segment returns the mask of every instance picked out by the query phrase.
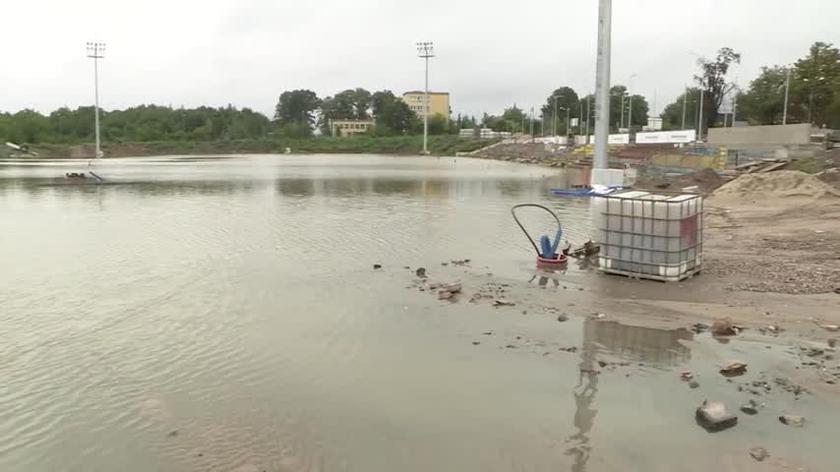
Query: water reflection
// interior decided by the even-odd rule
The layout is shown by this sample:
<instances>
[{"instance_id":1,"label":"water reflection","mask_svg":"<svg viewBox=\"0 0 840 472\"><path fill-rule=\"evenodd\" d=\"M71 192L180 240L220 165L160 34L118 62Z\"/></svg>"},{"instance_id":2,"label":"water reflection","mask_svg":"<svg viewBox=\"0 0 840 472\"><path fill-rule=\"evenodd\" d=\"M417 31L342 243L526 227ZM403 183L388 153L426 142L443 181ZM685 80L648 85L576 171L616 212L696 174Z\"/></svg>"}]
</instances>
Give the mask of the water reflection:
<instances>
[{"instance_id":1,"label":"water reflection","mask_svg":"<svg viewBox=\"0 0 840 472\"><path fill-rule=\"evenodd\" d=\"M680 341L693 339L692 333L684 328L670 330L626 325L614 321L590 320L584 324L584 340L591 339L599 346L613 354L628 359L642 361L663 366L674 366L685 362L691 358L690 349Z\"/></svg>"},{"instance_id":2,"label":"water reflection","mask_svg":"<svg viewBox=\"0 0 840 472\"><path fill-rule=\"evenodd\" d=\"M580 352L579 375L578 383L573 390L575 413L573 423L577 432L569 437L567 441L571 446L565 451L566 455L574 458L571 470L575 472L585 472L591 454L590 433L593 427L598 410L593 407L598 390L599 366L596 355L605 350L612 354L628 359L643 360L654 364L671 365L686 362L690 357L690 349L679 341L692 339L692 333L686 329L682 328L672 330L626 325L613 321L586 319L583 326L583 344Z\"/></svg>"}]
</instances>

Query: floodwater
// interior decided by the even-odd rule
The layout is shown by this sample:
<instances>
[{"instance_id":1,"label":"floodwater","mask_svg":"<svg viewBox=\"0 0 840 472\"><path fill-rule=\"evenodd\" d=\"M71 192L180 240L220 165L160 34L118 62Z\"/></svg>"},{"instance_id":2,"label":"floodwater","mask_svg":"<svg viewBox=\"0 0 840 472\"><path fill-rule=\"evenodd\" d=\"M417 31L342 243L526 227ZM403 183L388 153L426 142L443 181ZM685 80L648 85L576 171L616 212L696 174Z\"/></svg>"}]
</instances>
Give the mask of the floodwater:
<instances>
[{"instance_id":1,"label":"floodwater","mask_svg":"<svg viewBox=\"0 0 840 472\"><path fill-rule=\"evenodd\" d=\"M662 330L576 316L561 324L549 310L595 294L574 290L597 276L577 268L551 278L534 273L531 247L510 219L510 206L523 202L546 203L559 213L569 239L578 245L590 236L588 201L548 198L547 189L570 184L576 176L540 168L473 159L364 156L254 156L250 157L116 159L94 164L106 185L69 184L61 175L87 170L83 160L0 164L0 471L481 471L750 470L758 465L745 453L751 446L763 445L776 457L817 470L833 470L832 445L840 417L837 401L814 394L797 398L778 389L766 397L768 413L742 419L737 428L712 435L693 424L694 407L710 395L736 408L745 396L716 373L716 364L732 357L748 361L754 374L796 364L789 348L763 340L724 345L682 329ZM415 267L427 267L430 277L468 282L501 281L541 301L533 307L492 308L489 304L441 301L413 286ZM802 414L810 419L806 429L781 426L770 410ZM677 379L682 368L696 372L703 388L692 390ZM441 265L442 261L470 258L468 266Z\"/></svg>"}]
</instances>

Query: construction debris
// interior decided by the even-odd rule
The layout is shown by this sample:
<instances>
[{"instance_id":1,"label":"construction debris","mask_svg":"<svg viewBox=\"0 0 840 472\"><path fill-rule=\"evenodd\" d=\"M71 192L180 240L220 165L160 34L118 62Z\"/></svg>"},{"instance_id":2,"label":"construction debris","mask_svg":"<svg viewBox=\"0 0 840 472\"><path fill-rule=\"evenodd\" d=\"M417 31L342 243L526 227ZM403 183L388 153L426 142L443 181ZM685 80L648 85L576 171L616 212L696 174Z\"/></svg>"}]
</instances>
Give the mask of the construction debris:
<instances>
[{"instance_id":1,"label":"construction debris","mask_svg":"<svg viewBox=\"0 0 840 472\"><path fill-rule=\"evenodd\" d=\"M741 362L732 362L721 368L720 371L721 374L727 377L733 377L742 375L746 372L747 368L747 364Z\"/></svg>"},{"instance_id":2,"label":"construction debris","mask_svg":"<svg viewBox=\"0 0 840 472\"><path fill-rule=\"evenodd\" d=\"M784 424L789 426L796 427L803 427L805 422L804 417L796 415L783 415L779 417L779 421Z\"/></svg>"},{"instance_id":3,"label":"construction debris","mask_svg":"<svg viewBox=\"0 0 840 472\"><path fill-rule=\"evenodd\" d=\"M737 425L737 416L729 412L726 407L722 402L712 402L704 401L702 405L697 408L695 417L698 423L709 432L714 432L723 430Z\"/></svg>"},{"instance_id":4,"label":"construction debris","mask_svg":"<svg viewBox=\"0 0 840 472\"><path fill-rule=\"evenodd\" d=\"M737 326L733 324L732 320L728 318L724 319L718 319L713 322L711 329L713 336L733 336L739 334L739 330Z\"/></svg>"}]
</instances>

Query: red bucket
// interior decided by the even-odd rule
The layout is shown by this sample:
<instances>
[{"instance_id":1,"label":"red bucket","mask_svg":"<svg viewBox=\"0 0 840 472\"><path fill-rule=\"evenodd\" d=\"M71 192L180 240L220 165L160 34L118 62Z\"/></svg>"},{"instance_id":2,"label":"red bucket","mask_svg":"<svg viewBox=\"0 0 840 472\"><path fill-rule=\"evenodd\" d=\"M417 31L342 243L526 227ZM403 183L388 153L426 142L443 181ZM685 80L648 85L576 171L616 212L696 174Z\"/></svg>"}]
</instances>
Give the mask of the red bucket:
<instances>
[{"instance_id":1,"label":"red bucket","mask_svg":"<svg viewBox=\"0 0 840 472\"><path fill-rule=\"evenodd\" d=\"M544 258L540 256L537 257L537 266L548 267L555 267L560 266L567 263L567 256L563 254L555 254L553 258Z\"/></svg>"}]
</instances>

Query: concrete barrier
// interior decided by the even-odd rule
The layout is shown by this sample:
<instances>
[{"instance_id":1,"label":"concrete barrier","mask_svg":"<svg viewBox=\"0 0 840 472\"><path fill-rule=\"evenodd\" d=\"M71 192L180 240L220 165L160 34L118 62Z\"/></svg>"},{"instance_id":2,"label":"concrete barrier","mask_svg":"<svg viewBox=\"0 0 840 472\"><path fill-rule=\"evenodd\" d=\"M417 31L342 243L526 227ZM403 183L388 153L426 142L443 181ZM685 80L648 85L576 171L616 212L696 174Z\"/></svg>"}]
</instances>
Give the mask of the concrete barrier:
<instances>
[{"instance_id":1,"label":"concrete barrier","mask_svg":"<svg viewBox=\"0 0 840 472\"><path fill-rule=\"evenodd\" d=\"M809 144L812 128L810 124L792 124L785 125L749 126L725 128L709 128L708 133L708 144L715 146L726 146L730 148L758 148L772 146L788 146Z\"/></svg>"}]
</instances>

